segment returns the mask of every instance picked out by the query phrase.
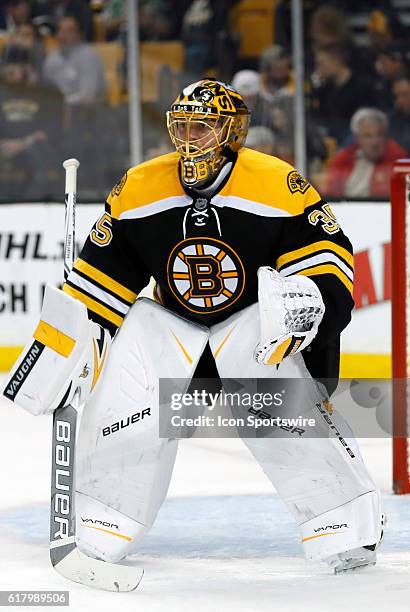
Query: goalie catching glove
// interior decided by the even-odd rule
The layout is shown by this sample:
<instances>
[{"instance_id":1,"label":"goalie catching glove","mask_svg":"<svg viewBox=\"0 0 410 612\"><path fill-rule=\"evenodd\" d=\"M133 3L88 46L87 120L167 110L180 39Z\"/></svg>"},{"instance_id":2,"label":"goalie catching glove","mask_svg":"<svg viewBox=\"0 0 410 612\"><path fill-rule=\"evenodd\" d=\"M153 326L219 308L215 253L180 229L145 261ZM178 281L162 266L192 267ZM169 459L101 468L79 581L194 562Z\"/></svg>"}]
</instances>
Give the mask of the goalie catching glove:
<instances>
[{"instance_id":1,"label":"goalie catching glove","mask_svg":"<svg viewBox=\"0 0 410 612\"><path fill-rule=\"evenodd\" d=\"M260 342L256 347L254 357L259 364L272 365L280 363L284 358L301 351L309 345L317 334L318 328L325 312L325 308L319 288L311 279L301 275L284 277L271 267L261 267L258 271L258 298L260 314Z\"/></svg>"},{"instance_id":2,"label":"goalie catching glove","mask_svg":"<svg viewBox=\"0 0 410 612\"><path fill-rule=\"evenodd\" d=\"M47 285L40 320L31 340L14 366L2 391L3 395L34 415L47 414L70 403L76 391L80 392L80 403L85 403L95 386L104 365L111 341L108 331L88 319L87 308L83 303L51 285Z\"/></svg>"}]
</instances>

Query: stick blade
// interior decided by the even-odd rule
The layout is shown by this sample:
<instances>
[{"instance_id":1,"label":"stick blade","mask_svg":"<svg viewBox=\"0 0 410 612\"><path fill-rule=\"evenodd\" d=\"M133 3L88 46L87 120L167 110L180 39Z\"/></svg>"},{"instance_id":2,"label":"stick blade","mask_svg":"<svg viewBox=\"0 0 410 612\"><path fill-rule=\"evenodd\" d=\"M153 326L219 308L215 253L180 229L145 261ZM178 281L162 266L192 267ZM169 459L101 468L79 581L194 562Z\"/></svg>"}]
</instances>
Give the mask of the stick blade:
<instances>
[{"instance_id":1,"label":"stick blade","mask_svg":"<svg viewBox=\"0 0 410 612\"><path fill-rule=\"evenodd\" d=\"M53 564L56 571L64 577L74 582L95 588L115 592L128 592L136 589L140 583L144 573L143 569L124 565L114 564L98 560L87 556L76 547L57 563Z\"/></svg>"}]
</instances>

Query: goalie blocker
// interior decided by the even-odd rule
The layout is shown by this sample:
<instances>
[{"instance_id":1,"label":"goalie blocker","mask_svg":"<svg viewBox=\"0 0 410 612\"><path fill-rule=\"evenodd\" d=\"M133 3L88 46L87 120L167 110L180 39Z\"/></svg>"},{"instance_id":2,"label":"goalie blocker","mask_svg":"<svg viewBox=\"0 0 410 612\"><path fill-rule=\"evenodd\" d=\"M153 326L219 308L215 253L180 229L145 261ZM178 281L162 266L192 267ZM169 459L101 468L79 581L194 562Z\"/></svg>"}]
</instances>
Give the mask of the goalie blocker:
<instances>
[{"instance_id":1,"label":"goalie blocker","mask_svg":"<svg viewBox=\"0 0 410 612\"><path fill-rule=\"evenodd\" d=\"M76 391L80 392L80 402L84 403L93 390L102 371L112 339L107 330L89 320L86 305L48 284L46 288L40 321L30 341L14 366L2 391L4 396L34 415L53 413L56 408L69 405Z\"/></svg>"}]
</instances>

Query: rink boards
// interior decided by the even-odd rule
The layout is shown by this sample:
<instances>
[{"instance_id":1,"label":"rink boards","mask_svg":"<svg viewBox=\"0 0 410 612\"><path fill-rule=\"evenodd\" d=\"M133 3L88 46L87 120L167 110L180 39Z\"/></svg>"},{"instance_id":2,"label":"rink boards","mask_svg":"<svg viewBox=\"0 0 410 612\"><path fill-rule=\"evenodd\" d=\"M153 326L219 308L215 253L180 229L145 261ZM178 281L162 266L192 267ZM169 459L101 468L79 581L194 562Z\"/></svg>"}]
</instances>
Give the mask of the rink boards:
<instances>
[{"instance_id":1,"label":"rink boards","mask_svg":"<svg viewBox=\"0 0 410 612\"><path fill-rule=\"evenodd\" d=\"M0 206L0 372L8 370L29 338L38 319L45 283L61 284L62 279L62 244L64 228L64 208L62 204L40 204L25 203ZM345 377L390 377L391 327L391 291L390 204L378 202L354 203L334 203L333 208L340 223L353 243L355 255L355 308L352 321L342 338L342 352L341 375ZM103 212L102 206L81 204L77 209L77 243L80 248L95 219Z\"/></svg>"}]
</instances>

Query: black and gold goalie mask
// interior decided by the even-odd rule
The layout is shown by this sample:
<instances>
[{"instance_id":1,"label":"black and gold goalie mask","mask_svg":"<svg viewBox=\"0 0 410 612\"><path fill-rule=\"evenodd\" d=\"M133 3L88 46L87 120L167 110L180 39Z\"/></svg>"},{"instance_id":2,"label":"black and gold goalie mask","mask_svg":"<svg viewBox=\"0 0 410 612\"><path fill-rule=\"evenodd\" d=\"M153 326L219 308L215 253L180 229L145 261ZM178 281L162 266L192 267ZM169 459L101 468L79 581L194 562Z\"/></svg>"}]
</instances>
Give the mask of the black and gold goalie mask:
<instances>
[{"instance_id":1,"label":"black and gold goalie mask","mask_svg":"<svg viewBox=\"0 0 410 612\"><path fill-rule=\"evenodd\" d=\"M247 135L249 120L249 112L240 94L230 86L218 81L206 79L187 86L177 98L167 113L167 125L170 137L177 151L181 155L182 165L181 177L183 182L189 186L202 186L211 181L213 177L217 175L228 150L236 153L243 145Z\"/></svg>"}]
</instances>

